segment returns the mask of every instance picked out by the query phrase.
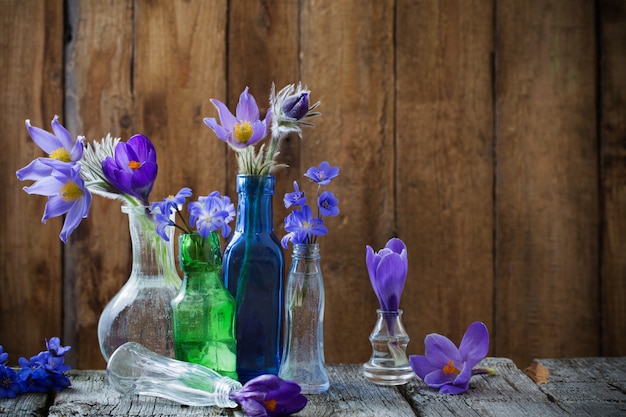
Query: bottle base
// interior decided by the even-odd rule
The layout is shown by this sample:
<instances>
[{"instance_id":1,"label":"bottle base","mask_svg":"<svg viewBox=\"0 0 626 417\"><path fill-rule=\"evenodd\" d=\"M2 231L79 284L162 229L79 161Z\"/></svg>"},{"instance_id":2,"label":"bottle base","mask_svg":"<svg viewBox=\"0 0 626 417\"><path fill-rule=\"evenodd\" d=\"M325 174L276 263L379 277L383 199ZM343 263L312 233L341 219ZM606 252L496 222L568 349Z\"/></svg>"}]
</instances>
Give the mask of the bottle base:
<instances>
[{"instance_id":1,"label":"bottle base","mask_svg":"<svg viewBox=\"0 0 626 417\"><path fill-rule=\"evenodd\" d=\"M390 367L383 367L374 365L368 362L364 364L362 368L364 377L375 384L382 385L392 386L405 384L415 377L415 374L410 366Z\"/></svg>"}]
</instances>

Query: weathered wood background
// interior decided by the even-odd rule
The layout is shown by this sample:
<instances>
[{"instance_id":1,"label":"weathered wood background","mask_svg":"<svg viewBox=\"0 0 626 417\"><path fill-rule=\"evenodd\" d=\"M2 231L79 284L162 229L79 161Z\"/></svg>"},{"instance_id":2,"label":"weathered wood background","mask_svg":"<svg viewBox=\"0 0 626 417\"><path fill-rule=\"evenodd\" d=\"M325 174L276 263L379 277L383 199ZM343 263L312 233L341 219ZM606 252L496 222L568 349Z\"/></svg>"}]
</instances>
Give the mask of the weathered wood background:
<instances>
[{"instance_id":1,"label":"weathered wood background","mask_svg":"<svg viewBox=\"0 0 626 417\"><path fill-rule=\"evenodd\" d=\"M143 132L156 144L161 169L153 194L155 200L188 185L201 195L217 189L234 197L235 155L201 122L203 117L217 115L208 98L226 100L232 109L245 85L265 108L272 81L279 87L300 80L312 89L312 100L321 100L323 115L301 140L292 136L282 149L282 159L292 167L277 174L276 231L282 237L282 195L307 167L326 160L342 169L332 188L340 200L341 217L329 220L330 235L321 239L326 295L325 345L327 362L364 362L372 351L368 341L377 305L364 264L366 243L378 249L392 236L402 237L409 247L410 273L401 305L411 341L409 353L422 353L424 336L432 331L450 336L457 344L470 321L483 320L491 331L491 355L510 357L521 367L536 358L626 354L626 2L622 0L438 0L310 0L240 1L92 0L0 0L1 83L0 120L2 125L0 167L3 190L0 208L0 342L14 361L42 350L44 338L58 335L74 348L68 358L77 368L103 368L96 332L99 313L128 277L130 264L128 228L118 203L95 197L89 216L64 246L58 238L62 220L40 223L46 198L24 194L14 172L42 153L28 137L23 120L48 129L55 113L72 134L98 140L109 132L124 139Z\"/></svg>"}]
</instances>

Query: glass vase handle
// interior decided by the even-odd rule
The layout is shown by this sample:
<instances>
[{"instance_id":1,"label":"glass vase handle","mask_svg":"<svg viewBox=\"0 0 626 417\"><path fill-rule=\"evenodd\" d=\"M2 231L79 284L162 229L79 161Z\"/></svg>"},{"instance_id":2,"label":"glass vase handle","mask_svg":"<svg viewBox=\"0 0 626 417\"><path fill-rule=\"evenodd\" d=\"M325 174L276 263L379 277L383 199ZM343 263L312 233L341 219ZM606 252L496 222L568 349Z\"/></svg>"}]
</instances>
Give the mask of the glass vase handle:
<instances>
[{"instance_id":1,"label":"glass vase handle","mask_svg":"<svg viewBox=\"0 0 626 417\"><path fill-rule=\"evenodd\" d=\"M121 346L111 355L107 367L108 378L111 385L120 393L155 396L171 400L183 404L193 406L210 406L214 405L224 408L237 408L237 403L229 399L229 392L243 387L240 383L232 379L221 375L207 367L174 359L158 354L135 342L127 342Z\"/></svg>"}]
</instances>

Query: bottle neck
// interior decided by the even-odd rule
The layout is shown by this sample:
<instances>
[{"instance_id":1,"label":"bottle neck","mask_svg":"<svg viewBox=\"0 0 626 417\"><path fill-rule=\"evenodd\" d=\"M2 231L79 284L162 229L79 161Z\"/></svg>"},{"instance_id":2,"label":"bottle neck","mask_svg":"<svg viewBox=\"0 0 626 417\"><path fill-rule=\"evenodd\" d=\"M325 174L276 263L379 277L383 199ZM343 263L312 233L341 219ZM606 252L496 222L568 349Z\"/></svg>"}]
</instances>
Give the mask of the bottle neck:
<instances>
[{"instance_id":1,"label":"bottle neck","mask_svg":"<svg viewBox=\"0 0 626 417\"><path fill-rule=\"evenodd\" d=\"M213 231L206 238L201 236L196 232L189 234L180 234L178 238L179 244L179 265L184 274L185 287L190 290L195 290L202 291L211 288L222 288L223 286L221 279L222 257L219 236L218 232Z\"/></svg>"},{"instance_id":2,"label":"bottle neck","mask_svg":"<svg viewBox=\"0 0 626 417\"><path fill-rule=\"evenodd\" d=\"M293 245L292 260L291 272L310 274L320 272L320 260L319 243L313 243L307 244L301 243Z\"/></svg>"},{"instance_id":3,"label":"bottle neck","mask_svg":"<svg viewBox=\"0 0 626 417\"><path fill-rule=\"evenodd\" d=\"M273 232L273 214L272 197L274 193L275 185L275 177L272 175L263 176L247 175L237 175L237 182L238 205L235 231L239 233L255 234L258 233L269 233Z\"/></svg>"},{"instance_id":4,"label":"bottle neck","mask_svg":"<svg viewBox=\"0 0 626 417\"><path fill-rule=\"evenodd\" d=\"M156 232L156 224L147 207L140 206L134 207L123 206L121 210L129 216L129 229L131 237L133 259L132 272L132 276L144 278L147 277L169 277L176 276L175 269L174 258L173 241L171 235L169 242L161 238Z\"/></svg>"}]
</instances>

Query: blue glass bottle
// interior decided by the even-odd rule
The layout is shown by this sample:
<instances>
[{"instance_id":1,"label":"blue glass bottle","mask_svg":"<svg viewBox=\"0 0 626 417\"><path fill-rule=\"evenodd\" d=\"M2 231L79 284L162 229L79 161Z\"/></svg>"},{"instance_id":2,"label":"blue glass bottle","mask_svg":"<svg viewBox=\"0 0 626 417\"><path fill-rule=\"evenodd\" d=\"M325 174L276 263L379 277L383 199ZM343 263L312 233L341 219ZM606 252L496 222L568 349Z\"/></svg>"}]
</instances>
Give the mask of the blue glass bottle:
<instances>
[{"instance_id":1,"label":"blue glass bottle","mask_svg":"<svg viewBox=\"0 0 626 417\"><path fill-rule=\"evenodd\" d=\"M225 284L237 302L236 328L237 348L237 373L242 383L262 374L278 374L282 350L281 337L283 298L283 280L284 256L278 240L273 231L273 213L272 198L275 187L275 177L271 176L237 175L238 203L236 225L233 235L225 249L223 258L224 278Z\"/></svg>"}]
</instances>

